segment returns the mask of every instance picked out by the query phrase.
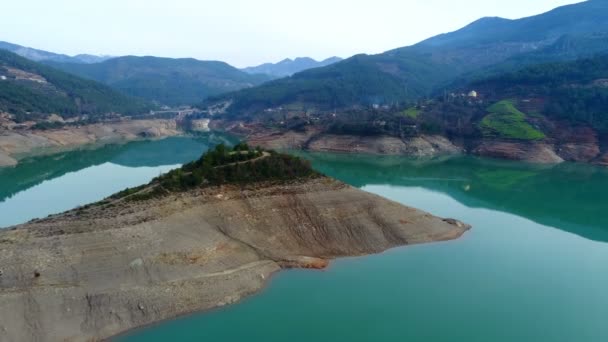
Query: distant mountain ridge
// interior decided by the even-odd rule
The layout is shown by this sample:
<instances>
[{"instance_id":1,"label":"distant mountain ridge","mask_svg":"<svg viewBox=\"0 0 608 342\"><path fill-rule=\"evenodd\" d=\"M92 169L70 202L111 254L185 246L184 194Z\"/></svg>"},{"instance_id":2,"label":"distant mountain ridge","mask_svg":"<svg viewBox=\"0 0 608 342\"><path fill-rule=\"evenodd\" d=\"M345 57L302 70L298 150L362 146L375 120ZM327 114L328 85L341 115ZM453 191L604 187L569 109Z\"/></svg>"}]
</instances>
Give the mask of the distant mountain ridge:
<instances>
[{"instance_id":1,"label":"distant mountain ridge","mask_svg":"<svg viewBox=\"0 0 608 342\"><path fill-rule=\"evenodd\" d=\"M431 46L437 47L472 46L483 44L515 42L520 43L533 43L541 45L549 44L565 34L584 34L599 31L606 28L606 10L608 6L608 0L589 0L575 4L562 6L548 12L537 15L514 20L495 17L482 18L457 31L436 36L423 41L417 44L418 47Z\"/></svg>"},{"instance_id":2,"label":"distant mountain ridge","mask_svg":"<svg viewBox=\"0 0 608 342\"><path fill-rule=\"evenodd\" d=\"M0 49L4 49L36 62L50 62L73 63L82 63L86 64L93 63L98 63L114 57L108 56L101 56L86 54L81 54L74 56L70 56L63 54L59 54L37 49L26 47L19 45L2 41L0 41Z\"/></svg>"},{"instance_id":3,"label":"distant mountain ridge","mask_svg":"<svg viewBox=\"0 0 608 342\"><path fill-rule=\"evenodd\" d=\"M586 2L560 7L543 14L516 20L497 18L483 18L457 31L430 38L415 45L396 49L377 55L358 55L332 65L301 72L291 77L270 82L258 87L220 96L215 101L231 101L232 105L228 110L233 114L248 116L267 108L297 104L302 107L330 110L361 105L391 105L430 96L461 77L485 70L489 73L494 67L502 73L537 63L565 61L591 56L608 51L608 0L591 0Z\"/></svg>"},{"instance_id":4,"label":"distant mountain ridge","mask_svg":"<svg viewBox=\"0 0 608 342\"><path fill-rule=\"evenodd\" d=\"M242 70L250 74L265 74L277 77L286 77L305 70L326 66L342 61L342 58L336 57L331 57L321 61L317 61L314 59L307 57L299 57L292 60L288 58L276 63L266 63L258 66L243 68Z\"/></svg>"},{"instance_id":5,"label":"distant mountain ridge","mask_svg":"<svg viewBox=\"0 0 608 342\"><path fill-rule=\"evenodd\" d=\"M114 57L84 54L69 56L0 41L0 48L11 52L33 61L45 64L73 75L103 83L125 94L169 106L188 105L199 103L207 97L255 86L278 77L264 74L249 74L220 61L202 61L191 58L174 59L149 56L141 57L132 56Z\"/></svg>"},{"instance_id":6,"label":"distant mountain ridge","mask_svg":"<svg viewBox=\"0 0 608 342\"><path fill-rule=\"evenodd\" d=\"M145 57L126 56L107 60L103 62L90 64L74 63L49 63L49 65L70 73L106 84L126 94L171 106L184 105L190 105L198 103L207 97L258 85L271 79L268 75L250 75L223 62L215 61L202 61L190 58L177 59L154 57L149 56Z\"/></svg>"}]
</instances>

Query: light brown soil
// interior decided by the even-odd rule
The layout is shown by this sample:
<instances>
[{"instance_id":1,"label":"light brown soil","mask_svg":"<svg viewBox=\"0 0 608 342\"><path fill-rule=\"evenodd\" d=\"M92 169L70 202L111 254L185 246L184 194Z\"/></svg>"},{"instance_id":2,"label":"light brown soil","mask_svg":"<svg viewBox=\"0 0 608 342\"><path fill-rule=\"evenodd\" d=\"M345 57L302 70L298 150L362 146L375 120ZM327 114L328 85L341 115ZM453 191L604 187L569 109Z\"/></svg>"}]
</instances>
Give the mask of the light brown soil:
<instances>
[{"instance_id":1,"label":"light brown soil","mask_svg":"<svg viewBox=\"0 0 608 342\"><path fill-rule=\"evenodd\" d=\"M488 157L515 160L538 163L546 163L550 164L555 163L560 163L564 161L554 150L553 146L545 143L529 142L503 141L484 141L473 150L473 154Z\"/></svg>"},{"instance_id":2,"label":"light brown soil","mask_svg":"<svg viewBox=\"0 0 608 342\"><path fill-rule=\"evenodd\" d=\"M298 132L290 131L284 132L260 131L247 137L248 143L253 146L260 146L270 149L302 149L313 151L348 153L360 153L394 155L406 155L419 157L462 153L462 149L443 137L439 136L423 136L404 139L387 136L369 136L335 135L323 133L312 129L305 132Z\"/></svg>"},{"instance_id":3,"label":"light brown soil","mask_svg":"<svg viewBox=\"0 0 608 342\"><path fill-rule=\"evenodd\" d=\"M271 274L285 267L323 268L331 258L380 252L397 246L456 239L470 227L455 220L445 220L362 191L328 178L318 178L289 184L259 184L241 188L235 187L207 188L143 202L112 200L19 226L0 232L0 341L96 341L130 329L188 313L230 304L261 289Z\"/></svg>"},{"instance_id":4,"label":"light brown soil","mask_svg":"<svg viewBox=\"0 0 608 342\"><path fill-rule=\"evenodd\" d=\"M606 152L601 149L597 133L590 128L582 127L571 127L560 125L555 127L555 137L546 141L533 142L495 139L483 139L472 141L468 141L466 149L442 136L434 135L424 135L402 139L389 136L368 136L336 135L324 133L320 129L310 128L304 132L300 132L276 130L267 130L258 126L238 126L238 129L228 127L224 127L246 138L250 145L258 145L266 148L287 150L292 149L327 152L380 154L385 155L402 155L418 157L426 157L466 153L488 157L523 161L527 162L552 164L567 161L595 163L601 165L606 165Z\"/></svg>"},{"instance_id":5,"label":"light brown soil","mask_svg":"<svg viewBox=\"0 0 608 342\"><path fill-rule=\"evenodd\" d=\"M64 150L68 150L80 146L90 144L105 144L147 138L161 138L180 134L174 120L134 120L108 123L41 131L24 131L10 130L0 131L0 167L15 165L20 157L35 154L49 154Z\"/></svg>"}]
</instances>

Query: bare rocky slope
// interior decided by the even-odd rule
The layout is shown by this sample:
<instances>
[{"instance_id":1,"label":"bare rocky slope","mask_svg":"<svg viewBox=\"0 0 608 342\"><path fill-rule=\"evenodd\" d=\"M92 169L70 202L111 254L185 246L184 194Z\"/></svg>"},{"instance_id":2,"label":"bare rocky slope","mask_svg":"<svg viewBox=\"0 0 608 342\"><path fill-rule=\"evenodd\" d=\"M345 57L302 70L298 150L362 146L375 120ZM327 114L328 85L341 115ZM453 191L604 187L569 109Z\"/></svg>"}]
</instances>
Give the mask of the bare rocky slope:
<instances>
[{"instance_id":1,"label":"bare rocky slope","mask_svg":"<svg viewBox=\"0 0 608 342\"><path fill-rule=\"evenodd\" d=\"M120 122L97 124L48 130L0 130L0 167L16 165L20 156L35 154L43 154L56 152L62 150L72 149L79 146L90 144L103 144L147 138L159 138L177 135L181 133L176 124L175 120L127 120Z\"/></svg>"},{"instance_id":2,"label":"bare rocky slope","mask_svg":"<svg viewBox=\"0 0 608 342\"><path fill-rule=\"evenodd\" d=\"M0 232L0 341L98 341L128 330L184 314L230 304L261 289L273 273L285 267L324 268L331 258L377 253L398 246L459 238L470 227L455 220L439 218L362 191L323 176L278 183L257 183L244 186L229 185L197 188L187 191L141 201L129 201L124 198L108 199L97 204L8 229Z\"/></svg>"},{"instance_id":3,"label":"bare rocky slope","mask_svg":"<svg viewBox=\"0 0 608 342\"><path fill-rule=\"evenodd\" d=\"M501 139L480 139L469 141L452 141L441 135L423 135L403 139L391 136L364 136L328 134L316 129L310 129L304 132L288 131L276 131L257 129L240 131L232 127L230 131L245 137L250 145L282 150L303 150L323 152L360 153L391 155L401 155L417 157L428 157L441 155L464 154L470 154L485 157L513 160L533 163L554 164L566 161L590 163L604 166L608 165L608 149L602 146L600 139L594 135L590 137L561 137L544 141L524 141Z\"/></svg>"},{"instance_id":4,"label":"bare rocky slope","mask_svg":"<svg viewBox=\"0 0 608 342\"><path fill-rule=\"evenodd\" d=\"M389 135L371 136L343 135L329 134L320 129L312 128L304 131L282 130L269 130L258 127L248 128L220 121L213 124L215 128L228 131L246 139L250 145L279 150L303 150L323 152L354 153L359 153L393 155L404 155L421 157L464 153L463 148L455 144L446 138L438 135L424 135L403 139Z\"/></svg>"}]
</instances>

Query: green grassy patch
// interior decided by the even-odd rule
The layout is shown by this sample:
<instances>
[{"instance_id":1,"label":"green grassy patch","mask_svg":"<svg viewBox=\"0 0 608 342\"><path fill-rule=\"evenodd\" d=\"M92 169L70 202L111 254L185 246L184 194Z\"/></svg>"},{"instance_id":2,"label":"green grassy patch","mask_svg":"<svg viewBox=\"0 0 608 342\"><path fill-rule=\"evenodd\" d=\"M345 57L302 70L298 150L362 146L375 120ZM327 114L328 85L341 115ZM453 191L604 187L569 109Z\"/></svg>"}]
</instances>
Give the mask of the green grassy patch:
<instances>
[{"instance_id":1,"label":"green grassy patch","mask_svg":"<svg viewBox=\"0 0 608 342\"><path fill-rule=\"evenodd\" d=\"M480 124L480 128L484 137L494 137L523 140L540 140L545 138L545 134L535 128L526 121L526 114L518 110L512 101L508 100L503 100L487 108L489 114L483 118Z\"/></svg>"},{"instance_id":2,"label":"green grassy patch","mask_svg":"<svg viewBox=\"0 0 608 342\"><path fill-rule=\"evenodd\" d=\"M417 119L421 111L415 107L412 107L402 112L402 115L409 118L413 119Z\"/></svg>"}]
</instances>

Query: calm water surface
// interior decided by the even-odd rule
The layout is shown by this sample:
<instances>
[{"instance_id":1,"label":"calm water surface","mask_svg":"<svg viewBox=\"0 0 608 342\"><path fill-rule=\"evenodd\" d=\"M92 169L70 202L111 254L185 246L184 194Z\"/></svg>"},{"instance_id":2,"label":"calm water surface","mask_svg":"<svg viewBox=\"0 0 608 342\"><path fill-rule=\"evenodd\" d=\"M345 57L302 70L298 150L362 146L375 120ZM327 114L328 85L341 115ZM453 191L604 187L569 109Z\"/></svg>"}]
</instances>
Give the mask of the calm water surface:
<instances>
[{"instance_id":1,"label":"calm water surface","mask_svg":"<svg viewBox=\"0 0 608 342\"><path fill-rule=\"evenodd\" d=\"M262 293L235 305L208 313L192 315L118 337L115 341L459 341L608 341L608 238L608 170L584 165L537 166L464 157L418 161L409 158L304 154L318 170L363 189L441 216L458 218L473 225L473 230L457 241L395 249L381 255L338 260L325 272L294 270L279 273ZM0 170L0 227L99 199L125 187L143 183L160 172L191 159L213 143L205 140L177 139L67 154L57 159L35 159L21 166L26 172ZM62 197L55 194L57 189L62 189ZM114 148L123 152L108 152Z\"/></svg>"},{"instance_id":2,"label":"calm water surface","mask_svg":"<svg viewBox=\"0 0 608 342\"><path fill-rule=\"evenodd\" d=\"M0 228L22 223L35 218L40 218L100 200L121 190L146 183L161 174L197 158L211 146L221 143L232 143L234 139L221 135L210 134L195 138L185 138L179 137L156 141L148 141L134 142L122 145L111 145L92 150L86 149L47 156L30 158L21 161L16 168L0 168Z\"/></svg>"}]
</instances>

